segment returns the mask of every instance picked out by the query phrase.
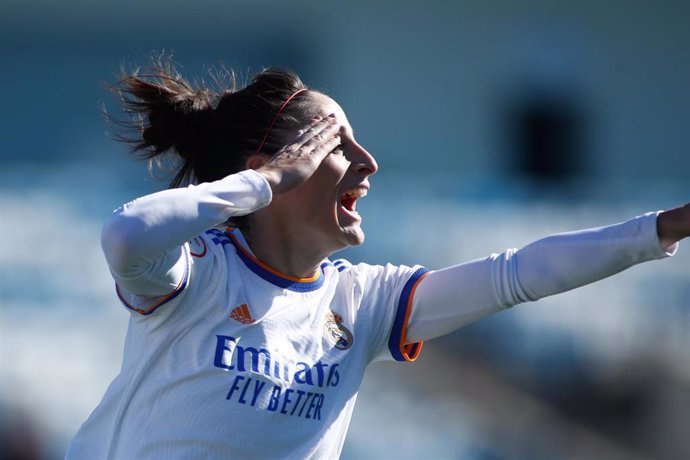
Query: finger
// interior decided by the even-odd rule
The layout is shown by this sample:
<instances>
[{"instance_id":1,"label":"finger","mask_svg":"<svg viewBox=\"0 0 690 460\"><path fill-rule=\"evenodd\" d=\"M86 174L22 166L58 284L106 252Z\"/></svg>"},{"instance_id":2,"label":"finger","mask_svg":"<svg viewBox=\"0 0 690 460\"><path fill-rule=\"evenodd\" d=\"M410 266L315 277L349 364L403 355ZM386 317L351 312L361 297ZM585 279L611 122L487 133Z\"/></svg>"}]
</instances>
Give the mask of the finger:
<instances>
[{"instance_id":1,"label":"finger","mask_svg":"<svg viewBox=\"0 0 690 460\"><path fill-rule=\"evenodd\" d=\"M292 142L297 142L308 130L315 126L324 119L317 115L312 117L309 121L303 124L296 130L287 129L283 130L285 133L289 134L290 132L294 133L294 141ZM280 129L276 129L277 132Z\"/></svg>"},{"instance_id":2,"label":"finger","mask_svg":"<svg viewBox=\"0 0 690 460\"><path fill-rule=\"evenodd\" d=\"M320 162L324 160L328 155L336 149L341 142L340 136L336 136L323 143L318 146L313 150L312 155L316 161Z\"/></svg>"},{"instance_id":3,"label":"finger","mask_svg":"<svg viewBox=\"0 0 690 460\"><path fill-rule=\"evenodd\" d=\"M322 139L326 139L331 137L339 132L341 126L332 118L323 120L307 130L305 134L307 134L307 139L321 137Z\"/></svg>"},{"instance_id":4,"label":"finger","mask_svg":"<svg viewBox=\"0 0 690 460\"><path fill-rule=\"evenodd\" d=\"M302 145L302 148L308 151L313 150L318 148L325 143L331 142L334 137L339 137L340 125L336 124L333 124L320 131L316 132L307 139L306 139Z\"/></svg>"},{"instance_id":5,"label":"finger","mask_svg":"<svg viewBox=\"0 0 690 460\"><path fill-rule=\"evenodd\" d=\"M300 129L298 132L297 142L305 143L310 139L314 137L318 134L327 129L335 123L336 123L334 116L330 116L325 118L317 117L312 117L312 123L307 127Z\"/></svg>"}]
</instances>

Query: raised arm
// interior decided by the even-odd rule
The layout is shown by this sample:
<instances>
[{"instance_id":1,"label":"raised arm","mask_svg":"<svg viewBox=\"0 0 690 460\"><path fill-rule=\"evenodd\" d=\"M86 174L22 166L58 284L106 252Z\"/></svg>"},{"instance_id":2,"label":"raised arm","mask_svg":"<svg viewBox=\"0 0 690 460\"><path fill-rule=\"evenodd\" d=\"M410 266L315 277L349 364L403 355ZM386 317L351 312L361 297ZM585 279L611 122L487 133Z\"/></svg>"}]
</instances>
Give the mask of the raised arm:
<instances>
[{"instance_id":1,"label":"raised arm","mask_svg":"<svg viewBox=\"0 0 690 460\"><path fill-rule=\"evenodd\" d=\"M171 292L185 275L186 265L183 248L185 242L211 228L222 224L232 217L250 214L268 205L273 195L282 193L305 181L311 176L325 156L341 142L338 133L340 127L334 117L316 117L303 129L297 131L294 140L269 159L263 154L251 155L247 163L258 170L246 170L217 181L162 191L134 200L115 211L104 227L102 234L102 246L112 274L119 286L134 294L146 296L162 296Z\"/></svg>"},{"instance_id":2,"label":"raised arm","mask_svg":"<svg viewBox=\"0 0 690 460\"><path fill-rule=\"evenodd\" d=\"M521 302L531 301L579 287L610 276L639 263L669 256L675 253L677 242L690 234L690 208L685 206L668 211L646 214L620 224L574 232L553 235L539 240L519 250L510 249L502 253L430 273L420 283L415 293L407 333L407 342L426 340L448 333L480 318Z\"/></svg>"},{"instance_id":3,"label":"raised arm","mask_svg":"<svg viewBox=\"0 0 690 460\"><path fill-rule=\"evenodd\" d=\"M166 190L134 200L115 211L103 228L101 240L104 253L112 274L118 284L130 293L149 296L158 296L168 294L184 275L185 267L182 244L208 229L221 224L233 216L246 215L267 205L272 199L271 187L261 174L248 170L227 177L219 181L183 188Z\"/></svg>"}]
</instances>

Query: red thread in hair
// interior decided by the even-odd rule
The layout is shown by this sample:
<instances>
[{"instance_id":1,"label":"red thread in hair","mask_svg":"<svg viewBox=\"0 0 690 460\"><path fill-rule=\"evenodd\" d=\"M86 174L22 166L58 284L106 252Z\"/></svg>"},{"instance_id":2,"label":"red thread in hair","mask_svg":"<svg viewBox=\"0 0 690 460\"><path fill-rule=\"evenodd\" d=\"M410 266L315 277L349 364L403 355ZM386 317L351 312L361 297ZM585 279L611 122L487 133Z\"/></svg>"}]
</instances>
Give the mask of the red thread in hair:
<instances>
[{"instance_id":1,"label":"red thread in hair","mask_svg":"<svg viewBox=\"0 0 690 460\"><path fill-rule=\"evenodd\" d=\"M258 150L257 148L256 154L260 154L262 149L270 134L273 127L279 116L291 100L295 98L299 94L308 90L304 88L294 92L294 93L290 95L278 110L275 115L271 121L263 138L259 145Z\"/></svg>"}]
</instances>

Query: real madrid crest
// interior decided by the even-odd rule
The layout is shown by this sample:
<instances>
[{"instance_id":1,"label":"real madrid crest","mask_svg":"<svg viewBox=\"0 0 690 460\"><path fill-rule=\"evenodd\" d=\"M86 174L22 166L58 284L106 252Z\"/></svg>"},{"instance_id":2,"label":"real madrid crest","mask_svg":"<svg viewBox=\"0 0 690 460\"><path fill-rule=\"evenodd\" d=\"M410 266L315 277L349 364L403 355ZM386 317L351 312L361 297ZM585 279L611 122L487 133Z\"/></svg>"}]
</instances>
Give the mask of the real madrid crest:
<instances>
[{"instance_id":1,"label":"real madrid crest","mask_svg":"<svg viewBox=\"0 0 690 460\"><path fill-rule=\"evenodd\" d=\"M353 345L353 333L342 324L343 318L339 315L331 310L326 314L323 333L328 342L332 344L340 350L347 350Z\"/></svg>"}]
</instances>

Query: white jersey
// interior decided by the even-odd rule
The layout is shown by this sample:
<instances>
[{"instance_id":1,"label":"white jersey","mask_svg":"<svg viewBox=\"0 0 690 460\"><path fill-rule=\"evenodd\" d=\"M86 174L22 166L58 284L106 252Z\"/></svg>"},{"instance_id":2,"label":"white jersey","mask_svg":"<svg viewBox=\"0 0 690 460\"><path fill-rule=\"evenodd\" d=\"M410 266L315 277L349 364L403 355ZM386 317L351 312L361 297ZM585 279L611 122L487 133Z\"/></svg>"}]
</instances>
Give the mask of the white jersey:
<instances>
[{"instance_id":1,"label":"white jersey","mask_svg":"<svg viewBox=\"0 0 690 460\"><path fill-rule=\"evenodd\" d=\"M353 265L344 260L324 261L319 274L311 279L296 279L274 271L256 259L237 230L226 232L214 229L190 241L185 250L189 271L173 294L153 304L118 289L121 300L136 313L131 317L121 373L109 388L100 405L82 427L69 450L68 458L158 459L209 458L338 458L365 369L375 359L415 360L422 343L403 345L413 292L426 270L420 267Z\"/></svg>"},{"instance_id":2,"label":"white jersey","mask_svg":"<svg viewBox=\"0 0 690 460\"><path fill-rule=\"evenodd\" d=\"M90 418L81 427L67 452L67 459L290 458L334 458L339 456L365 367L375 359L415 360L424 341L452 331L470 322L516 304L556 294L610 276L636 264L673 255L678 245L662 248L656 233L657 213L649 213L616 225L548 236L524 247L428 273L422 267L353 265L343 260L323 261L317 275L309 279L295 279L272 270L254 256L239 231L223 231L216 229L230 217L249 214L271 203L271 188L259 173L245 171L211 183L163 191L133 201L118 209L103 230L103 248L122 300L132 312L121 371Z\"/></svg>"}]
</instances>

